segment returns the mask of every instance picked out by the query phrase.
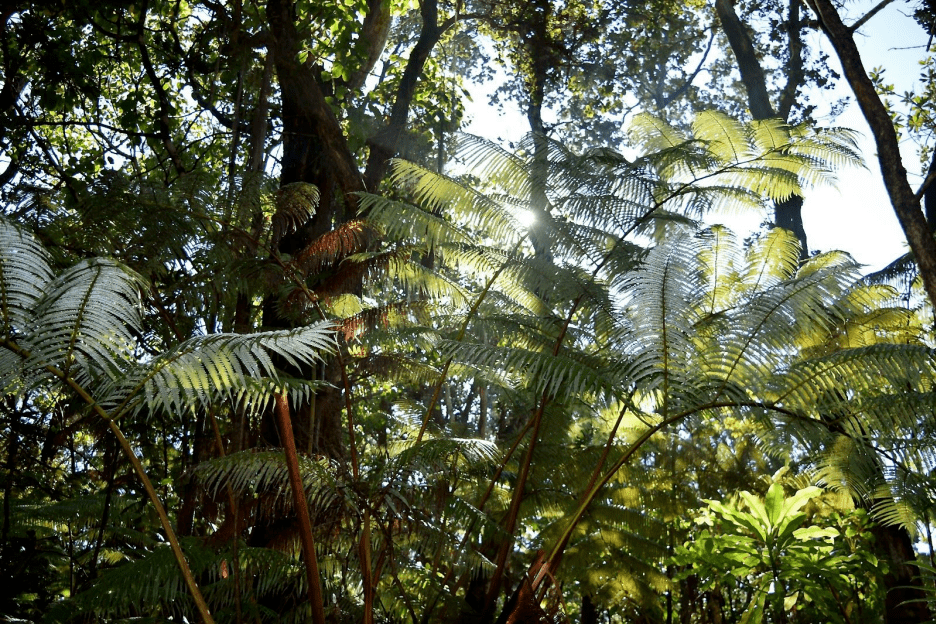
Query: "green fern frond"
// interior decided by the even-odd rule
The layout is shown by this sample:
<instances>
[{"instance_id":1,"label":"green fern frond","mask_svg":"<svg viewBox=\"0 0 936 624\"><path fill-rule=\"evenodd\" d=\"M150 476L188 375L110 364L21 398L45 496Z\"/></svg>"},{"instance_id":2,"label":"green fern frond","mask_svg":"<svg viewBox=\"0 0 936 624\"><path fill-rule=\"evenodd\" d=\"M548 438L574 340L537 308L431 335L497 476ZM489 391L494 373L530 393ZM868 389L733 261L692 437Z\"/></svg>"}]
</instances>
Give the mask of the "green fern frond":
<instances>
[{"instance_id":1,"label":"green fern frond","mask_svg":"<svg viewBox=\"0 0 936 624\"><path fill-rule=\"evenodd\" d=\"M133 344L142 322L139 292L143 284L142 279L116 263L101 259L91 259L78 264L65 271L46 287L46 293L35 308L35 339L28 343L32 352L31 365L38 367L52 364L84 385L100 377L113 379L120 375L125 361L130 358Z\"/></svg>"},{"instance_id":2,"label":"green fern frond","mask_svg":"<svg viewBox=\"0 0 936 624\"><path fill-rule=\"evenodd\" d=\"M632 137L644 152L663 152L668 149L683 146L691 140L689 136L677 130L657 117L647 113L642 113L634 117L629 129Z\"/></svg>"},{"instance_id":3,"label":"green fern frond","mask_svg":"<svg viewBox=\"0 0 936 624\"><path fill-rule=\"evenodd\" d=\"M4 217L0 216L0 336L13 338L16 333L26 332L34 310L42 296L46 286L54 277L46 251L35 239L13 224Z\"/></svg>"},{"instance_id":4,"label":"green fern frond","mask_svg":"<svg viewBox=\"0 0 936 624\"><path fill-rule=\"evenodd\" d=\"M276 503L283 507L291 506L292 502L285 458L281 451L243 451L201 462L195 470L196 481L214 497L219 496L228 487L240 496L271 495ZM337 468L326 460L299 456L300 471L309 504L315 509L324 509L341 502L338 485Z\"/></svg>"},{"instance_id":5,"label":"green fern frond","mask_svg":"<svg viewBox=\"0 0 936 624\"><path fill-rule=\"evenodd\" d=\"M400 440L389 445L388 450L391 456L399 466L424 470L431 473L452 465L457 462L462 462L465 466L490 465L499 459L500 451L494 443L485 440L462 438L425 438L417 443L412 440Z\"/></svg>"},{"instance_id":6,"label":"green fern frond","mask_svg":"<svg viewBox=\"0 0 936 624\"><path fill-rule=\"evenodd\" d=\"M695 139L703 141L706 147L717 158L723 162L731 163L748 161L755 157L755 153L750 144L746 126L741 122L721 113L713 111L703 111L696 115L692 124L693 135Z\"/></svg>"},{"instance_id":7,"label":"green fern frond","mask_svg":"<svg viewBox=\"0 0 936 624\"><path fill-rule=\"evenodd\" d=\"M490 196L453 179L405 161L395 161L391 177L393 182L409 190L417 203L424 206L430 213L438 213L444 209L454 222L467 229L482 231L496 240L509 242L516 239L517 233L523 229L508 205L495 200Z\"/></svg>"},{"instance_id":8,"label":"green fern frond","mask_svg":"<svg viewBox=\"0 0 936 624\"><path fill-rule=\"evenodd\" d=\"M548 353L528 351L513 347L506 347L450 341L444 341L439 344L439 352L444 357L451 357L474 368L497 370L501 371L517 383L534 391L539 394L544 393L549 397L604 396L613 391L613 380L608 379L600 369L564 354L556 356Z\"/></svg>"},{"instance_id":9,"label":"green fern frond","mask_svg":"<svg viewBox=\"0 0 936 624\"><path fill-rule=\"evenodd\" d=\"M271 220L271 248L276 250L282 238L297 231L316 211L320 196L319 189L313 185L303 182L297 182L282 186L274 195L275 211Z\"/></svg>"},{"instance_id":10,"label":"green fern frond","mask_svg":"<svg viewBox=\"0 0 936 624\"><path fill-rule=\"evenodd\" d=\"M151 411L164 410L171 413L209 405L217 401L228 400L238 401L251 390L271 393L277 388L279 376L271 357L276 356L297 368L319 360L334 348L333 324L329 321L323 321L303 328L274 331L249 335L215 334L191 339L149 362L134 365L119 379L99 401L116 416L131 410L137 411L145 407ZM259 387L249 380L266 379L268 383Z\"/></svg>"},{"instance_id":11,"label":"green fern frond","mask_svg":"<svg viewBox=\"0 0 936 624\"><path fill-rule=\"evenodd\" d=\"M458 162L479 179L494 188L508 189L518 197L529 197L530 179L527 160L493 142L483 138L465 133L457 133L455 140L455 146Z\"/></svg>"},{"instance_id":12,"label":"green fern frond","mask_svg":"<svg viewBox=\"0 0 936 624\"><path fill-rule=\"evenodd\" d=\"M765 235L757 239L749 248L746 255L746 266L743 272L742 280L752 292L758 292L771 287L793 276L798 269L800 248L798 240L791 232L782 228L773 228Z\"/></svg>"},{"instance_id":13,"label":"green fern frond","mask_svg":"<svg viewBox=\"0 0 936 624\"><path fill-rule=\"evenodd\" d=\"M10 511L20 530L24 527L42 527L50 531L63 531L65 526L70 526L72 530L81 530L99 527L105 504L110 505L110 517L119 517L124 510L139 504L139 501L115 495L106 503L104 494L93 494L61 500L41 503L26 503L14 505Z\"/></svg>"},{"instance_id":14,"label":"green fern frond","mask_svg":"<svg viewBox=\"0 0 936 624\"><path fill-rule=\"evenodd\" d=\"M427 320L429 308L428 301L405 301L387 304L374 308L364 310L337 323L337 330L346 342L359 338L372 329L380 328L384 330Z\"/></svg>"},{"instance_id":15,"label":"green fern frond","mask_svg":"<svg viewBox=\"0 0 936 624\"><path fill-rule=\"evenodd\" d=\"M472 240L471 234L452 222L424 209L405 202L391 200L378 195L362 194L359 201L361 208L367 215L368 221L377 227L391 240L417 244L430 252L442 244L467 243Z\"/></svg>"},{"instance_id":16,"label":"green fern frond","mask_svg":"<svg viewBox=\"0 0 936 624\"><path fill-rule=\"evenodd\" d=\"M428 385L434 383L438 378L440 372L437 368L419 360L398 354L369 354L356 360L358 369L364 374L377 376L380 378L403 383L408 382L420 385Z\"/></svg>"}]
</instances>

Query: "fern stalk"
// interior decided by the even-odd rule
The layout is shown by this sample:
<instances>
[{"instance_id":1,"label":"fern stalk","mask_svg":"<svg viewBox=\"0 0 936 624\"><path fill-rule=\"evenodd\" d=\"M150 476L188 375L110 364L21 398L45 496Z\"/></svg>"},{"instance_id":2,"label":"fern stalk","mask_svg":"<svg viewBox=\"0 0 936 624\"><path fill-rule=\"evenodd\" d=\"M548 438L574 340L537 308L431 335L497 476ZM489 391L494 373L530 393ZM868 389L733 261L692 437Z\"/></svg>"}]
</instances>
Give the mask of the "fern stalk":
<instances>
[{"instance_id":1,"label":"fern stalk","mask_svg":"<svg viewBox=\"0 0 936 624\"><path fill-rule=\"evenodd\" d=\"M761 402L747 402L723 401L700 405L673 415L651 426L632 443L623 454L600 479L584 492L582 499L567 527L551 551L547 561L549 571L554 575L575 528L582 519L585 513L600 491L620 469L624 467L635 455L638 450L654 435L667 427L693 415L710 409L747 407L764 409L776 412L789 417L798 418L799 414L775 405Z\"/></svg>"},{"instance_id":2,"label":"fern stalk","mask_svg":"<svg viewBox=\"0 0 936 624\"><path fill-rule=\"evenodd\" d=\"M226 482L226 490L228 502L234 525L234 538L232 542L232 551L233 571L235 590L234 594L237 622L241 621L242 616L241 593L241 577L239 553L239 511L236 499L231 484ZM213 411L210 407L207 411L220 457L225 457L226 454L217 419Z\"/></svg>"},{"instance_id":3,"label":"fern stalk","mask_svg":"<svg viewBox=\"0 0 936 624\"><path fill-rule=\"evenodd\" d=\"M507 464L533 425L533 421L531 417L517 436L515 441L499 464L486 490L475 507L480 513L485 506ZM465 531L457 550L460 552L464 550L471 536L477 519L472 518ZM439 591L429 605L423 620L427 622L441 595L442 590ZM445 576L440 583L440 587L445 587L455 570L454 566L449 566ZM457 593L466 577L462 576L456 584L452 591L453 595Z\"/></svg>"},{"instance_id":4,"label":"fern stalk","mask_svg":"<svg viewBox=\"0 0 936 624\"><path fill-rule=\"evenodd\" d=\"M275 406L289 479L294 499L294 503L300 524L300 538L302 546L306 571L308 595L312 609L312 624L325 624L324 606L320 582L320 576L307 501L298 464L298 456L293 435L288 399L283 394L277 393L274 398Z\"/></svg>"},{"instance_id":5,"label":"fern stalk","mask_svg":"<svg viewBox=\"0 0 936 624\"><path fill-rule=\"evenodd\" d=\"M532 458L539 439L539 433L546 406L549 401L549 387L543 389L537 411L533 418L531 440L524 458L520 473L514 487L505 529L507 537L501 545L496 563L496 567L489 586L485 606L485 613L489 615L492 610L499 591L500 582L505 570L512 544L512 538L515 528L524 489L532 468ZM553 347L552 356L557 357L574 314L584 297L584 292L574 301Z\"/></svg>"},{"instance_id":6,"label":"fern stalk","mask_svg":"<svg viewBox=\"0 0 936 624\"><path fill-rule=\"evenodd\" d=\"M373 624L374 596L374 577L371 561L372 556L370 538L370 509L365 507L361 535L359 541L359 558L364 596L363 624ZM359 462L355 434L351 388L347 373L347 367L339 347L336 354L344 388L350 455L353 480L357 482L359 478ZM319 576L314 544L306 545L304 541L303 546L307 562L311 561L311 570L309 574L314 577L316 597L309 596L313 607L314 620L321 609L321 616L324 620L324 610L319 581ZM291 268L282 261L275 251L270 254L301 290L323 321L328 320L317 298ZM305 504L302 512L308 523L308 535L311 539L311 524ZM292 454L296 453L290 424L289 438L293 446ZM303 541L306 537L306 528L302 527ZM303 502L306 500L299 479ZM288 405L285 405L285 412L288 419ZM293 485L298 506L299 498ZM290 464L290 479L292 483L292 468ZM309 583L312 588L313 578L309 578ZM296 470L298 475L298 460L296 459ZM276 402L279 411L279 395Z\"/></svg>"},{"instance_id":7,"label":"fern stalk","mask_svg":"<svg viewBox=\"0 0 936 624\"><path fill-rule=\"evenodd\" d=\"M104 420L116 437L122 449L128 458L154 507L184 579L203 621L207 624L214 624L213 618L188 564L167 513L141 462L112 416L95 401L83 386L55 366L46 363L44 369L71 388L96 414ZM31 357L31 353L7 337L0 340L0 345L25 360Z\"/></svg>"}]
</instances>

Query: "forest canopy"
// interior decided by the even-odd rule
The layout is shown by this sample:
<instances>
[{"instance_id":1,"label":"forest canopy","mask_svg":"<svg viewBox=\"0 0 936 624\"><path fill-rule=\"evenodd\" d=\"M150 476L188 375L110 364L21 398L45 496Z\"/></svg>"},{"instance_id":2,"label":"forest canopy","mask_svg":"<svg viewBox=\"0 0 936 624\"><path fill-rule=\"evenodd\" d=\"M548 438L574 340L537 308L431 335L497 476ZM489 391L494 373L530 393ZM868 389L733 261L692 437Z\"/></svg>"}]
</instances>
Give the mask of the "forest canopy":
<instances>
[{"instance_id":1,"label":"forest canopy","mask_svg":"<svg viewBox=\"0 0 936 624\"><path fill-rule=\"evenodd\" d=\"M855 40L883 11L906 10L931 37L936 17L930 4L882 2L857 15L827 0L593 0L345 0L37 1L0 6L0 404L0 620L41 622L401 622L518 623L925 622L931 620L936 583L933 542L936 448L936 265L932 55L922 50L919 91L898 95L874 58L863 59ZM861 166L883 181L911 252L868 274L846 251L810 250L802 198ZM518 111L528 125L526 138L510 145L465 132L467 103L480 84L494 84L491 106ZM845 84L868 122L877 153L861 154L854 130L832 127L816 111L844 107L824 94ZM900 157L899 139L916 139L926 179L914 189ZM711 215L759 214L761 229L735 232Z\"/></svg>"}]
</instances>

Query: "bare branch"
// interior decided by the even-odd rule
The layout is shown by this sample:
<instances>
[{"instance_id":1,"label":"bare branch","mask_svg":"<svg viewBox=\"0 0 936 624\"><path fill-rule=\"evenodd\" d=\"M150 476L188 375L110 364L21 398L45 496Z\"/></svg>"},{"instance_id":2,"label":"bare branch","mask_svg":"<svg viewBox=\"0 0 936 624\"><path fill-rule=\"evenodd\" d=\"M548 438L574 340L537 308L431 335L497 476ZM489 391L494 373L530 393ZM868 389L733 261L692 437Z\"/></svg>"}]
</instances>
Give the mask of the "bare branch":
<instances>
[{"instance_id":1,"label":"bare branch","mask_svg":"<svg viewBox=\"0 0 936 624\"><path fill-rule=\"evenodd\" d=\"M889 4L893 2L893 0L882 0L879 3L847 29L853 33L870 20L875 15Z\"/></svg>"}]
</instances>

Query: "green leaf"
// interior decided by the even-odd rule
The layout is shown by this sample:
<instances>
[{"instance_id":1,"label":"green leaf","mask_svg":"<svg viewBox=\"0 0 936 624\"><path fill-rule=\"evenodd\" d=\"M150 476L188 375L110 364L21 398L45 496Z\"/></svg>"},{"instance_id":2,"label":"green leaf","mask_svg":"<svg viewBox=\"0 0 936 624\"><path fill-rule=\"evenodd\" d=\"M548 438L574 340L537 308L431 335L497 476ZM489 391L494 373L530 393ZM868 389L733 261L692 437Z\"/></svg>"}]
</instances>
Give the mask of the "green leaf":
<instances>
[{"instance_id":1,"label":"green leaf","mask_svg":"<svg viewBox=\"0 0 936 624\"><path fill-rule=\"evenodd\" d=\"M797 539L802 540L820 538L833 538L839 536L840 534L838 530L832 527L827 527L811 526L795 530L793 534Z\"/></svg>"},{"instance_id":2,"label":"green leaf","mask_svg":"<svg viewBox=\"0 0 936 624\"><path fill-rule=\"evenodd\" d=\"M764 507L768 525L773 528L777 526L784 514L784 496L783 487L777 483L772 483L769 488L765 498Z\"/></svg>"}]
</instances>

